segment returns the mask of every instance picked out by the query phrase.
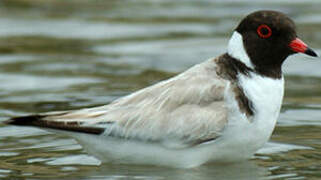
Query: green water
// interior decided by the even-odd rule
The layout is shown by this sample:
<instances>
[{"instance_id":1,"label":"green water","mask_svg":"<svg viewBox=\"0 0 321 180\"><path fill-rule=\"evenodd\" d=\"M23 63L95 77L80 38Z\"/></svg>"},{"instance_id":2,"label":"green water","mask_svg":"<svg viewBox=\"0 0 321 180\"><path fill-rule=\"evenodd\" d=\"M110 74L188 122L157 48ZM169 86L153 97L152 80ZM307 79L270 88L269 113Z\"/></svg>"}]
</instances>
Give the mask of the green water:
<instances>
[{"instance_id":1,"label":"green water","mask_svg":"<svg viewBox=\"0 0 321 180\"><path fill-rule=\"evenodd\" d=\"M105 104L115 99L174 75L208 58L217 56L225 52L228 39L233 29L241 18L250 12L261 9L272 9L285 12L294 19L298 26L298 35L321 55L321 1L312 0L306 1L238 1L182 0L178 1L162 0L137 0L133 1L115 0L106 1L72 0L0 0L0 122L12 116L41 112L89 107ZM212 179L321 179L321 59L313 59L303 55L298 55L289 58L284 67L286 83L285 97L281 115L271 141L251 160L242 163L217 165L211 164L188 170L146 166L100 164L99 160L87 154L76 141L68 137L47 132L43 130L0 125L0 178L25 179L79 179Z\"/></svg>"}]
</instances>

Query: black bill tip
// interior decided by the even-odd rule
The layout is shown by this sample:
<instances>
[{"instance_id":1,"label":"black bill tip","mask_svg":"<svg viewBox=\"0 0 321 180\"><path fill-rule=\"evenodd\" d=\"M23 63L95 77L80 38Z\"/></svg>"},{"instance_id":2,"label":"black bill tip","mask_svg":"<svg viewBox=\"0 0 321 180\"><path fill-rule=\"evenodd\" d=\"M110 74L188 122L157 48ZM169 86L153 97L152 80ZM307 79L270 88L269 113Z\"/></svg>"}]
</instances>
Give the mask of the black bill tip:
<instances>
[{"instance_id":1,"label":"black bill tip","mask_svg":"<svg viewBox=\"0 0 321 180\"><path fill-rule=\"evenodd\" d=\"M314 57L318 57L317 53L312 50L311 48L307 48L305 52L303 53Z\"/></svg>"}]
</instances>

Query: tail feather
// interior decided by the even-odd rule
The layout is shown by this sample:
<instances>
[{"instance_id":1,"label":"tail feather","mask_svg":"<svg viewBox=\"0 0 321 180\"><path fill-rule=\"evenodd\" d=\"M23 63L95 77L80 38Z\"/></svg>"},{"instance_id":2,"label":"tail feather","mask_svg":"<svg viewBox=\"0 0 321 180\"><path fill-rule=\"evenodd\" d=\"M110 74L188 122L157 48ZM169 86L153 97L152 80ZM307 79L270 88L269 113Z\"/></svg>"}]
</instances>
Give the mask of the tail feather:
<instances>
[{"instance_id":1,"label":"tail feather","mask_svg":"<svg viewBox=\"0 0 321 180\"><path fill-rule=\"evenodd\" d=\"M75 120L76 121L57 121L49 120L45 119L49 116L41 115L31 115L29 116L15 117L3 122L3 123L11 125L22 126L34 126L38 127L55 129L62 130L77 132L81 133L96 134L98 135L103 133L105 129L104 128L96 127L82 126L81 127L82 123Z\"/></svg>"},{"instance_id":2,"label":"tail feather","mask_svg":"<svg viewBox=\"0 0 321 180\"><path fill-rule=\"evenodd\" d=\"M37 122L42 121L40 120L44 118L44 116L38 115L31 115L29 116L15 117L5 121L3 123L12 125L23 126L32 126L37 124Z\"/></svg>"}]
</instances>

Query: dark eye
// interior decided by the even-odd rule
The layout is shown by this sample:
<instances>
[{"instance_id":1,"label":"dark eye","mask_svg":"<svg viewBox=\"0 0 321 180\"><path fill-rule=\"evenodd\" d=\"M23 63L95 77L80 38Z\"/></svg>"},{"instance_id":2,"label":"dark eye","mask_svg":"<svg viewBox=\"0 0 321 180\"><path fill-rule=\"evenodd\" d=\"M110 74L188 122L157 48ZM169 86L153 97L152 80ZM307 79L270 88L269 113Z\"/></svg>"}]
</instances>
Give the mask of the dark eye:
<instances>
[{"instance_id":1,"label":"dark eye","mask_svg":"<svg viewBox=\"0 0 321 180\"><path fill-rule=\"evenodd\" d=\"M272 31L270 27L267 25L264 24L260 25L257 29L257 31L258 35L262 38L268 38L272 35Z\"/></svg>"}]
</instances>

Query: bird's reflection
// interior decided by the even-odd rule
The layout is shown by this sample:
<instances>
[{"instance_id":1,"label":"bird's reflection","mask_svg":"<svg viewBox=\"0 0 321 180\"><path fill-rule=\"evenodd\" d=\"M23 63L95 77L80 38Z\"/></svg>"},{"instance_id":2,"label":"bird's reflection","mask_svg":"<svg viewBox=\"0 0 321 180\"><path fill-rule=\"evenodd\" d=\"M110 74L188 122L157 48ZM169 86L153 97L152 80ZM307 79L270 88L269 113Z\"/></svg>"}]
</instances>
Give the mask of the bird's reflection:
<instances>
[{"instance_id":1,"label":"bird's reflection","mask_svg":"<svg viewBox=\"0 0 321 180\"><path fill-rule=\"evenodd\" d=\"M222 164L207 164L196 168L188 169L177 169L173 168L144 166L126 165L118 165L102 164L100 168L96 171L92 173L94 174L93 178L110 178L112 177L116 179L118 178L151 179L164 179L187 180L193 179L206 180L218 179L221 180L241 180L260 179L270 174L268 168L261 167L256 164L255 161L250 160L236 163Z\"/></svg>"}]
</instances>

